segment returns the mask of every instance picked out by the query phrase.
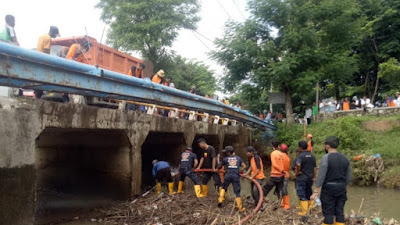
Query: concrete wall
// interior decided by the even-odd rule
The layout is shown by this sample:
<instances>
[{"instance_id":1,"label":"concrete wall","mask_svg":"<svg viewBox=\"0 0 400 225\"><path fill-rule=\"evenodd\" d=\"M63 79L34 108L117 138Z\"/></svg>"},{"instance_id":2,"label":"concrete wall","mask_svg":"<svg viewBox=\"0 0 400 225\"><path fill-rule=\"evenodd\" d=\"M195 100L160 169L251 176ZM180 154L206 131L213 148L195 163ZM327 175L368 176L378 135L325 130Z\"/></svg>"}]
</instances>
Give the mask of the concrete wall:
<instances>
[{"instance_id":1,"label":"concrete wall","mask_svg":"<svg viewBox=\"0 0 400 225\"><path fill-rule=\"evenodd\" d=\"M319 122L329 119L333 119L338 118L349 116L365 116L367 115L380 117L389 116L400 114L400 107L386 107L384 108L378 108L368 109L368 110L364 112L363 110L356 110L342 111L327 113L321 113L317 116L316 120Z\"/></svg>"},{"instance_id":2,"label":"concrete wall","mask_svg":"<svg viewBox=\"0 0 400 225\"><path fill-rule=\"evenodd\" d=\"M177 159L185 146L197 146L195 140L199 137L206 137L217 150L221 151L224 145L233 145L240 156L244 157L244 148L248 143L249 128L218 125L149 115L87 106L83 105L58 103L40 100L0 98L0 173L0 216L5 224L32 224L35 219L35 194L41 187L57 189L54 184L58 182L67 184L81 179L76 171L88 171L97 176L96 182L111 183L110 187L120 190L129 190L122 193L122 198L133 197L141 193L143 176L147 176L148 161L152 158L157 157L159 153L166 156L173 164L177 164ZM61 180L54 175L59 173L70 177ZM39 189L35 189L36 184Z\"/></svg>"}]
</instances>

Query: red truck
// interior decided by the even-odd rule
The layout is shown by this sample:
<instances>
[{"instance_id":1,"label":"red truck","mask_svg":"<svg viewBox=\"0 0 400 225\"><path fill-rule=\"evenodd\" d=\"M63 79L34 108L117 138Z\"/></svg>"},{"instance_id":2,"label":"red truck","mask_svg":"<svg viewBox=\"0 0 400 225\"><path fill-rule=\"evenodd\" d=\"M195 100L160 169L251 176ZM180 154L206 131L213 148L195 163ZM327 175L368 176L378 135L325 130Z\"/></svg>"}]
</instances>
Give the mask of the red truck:
<instances>
[{"instance_id":1,"label":"red truck","mask_svg":"<svg viewBox=\"0 0 400 225\"><path fill-rule=\"evenodd\" d=\"M95 66L120 73L127 74L132 66L139 66L140 63L143 63L143 60L134 57L128 54L124 53L102 44L98 43L96 39L86 36L79 36L81 37L57 38L52 40L52 45L50 54L61 57L65 57L71 45L76 44L80 44L86 41L90 41L90 47L84 54L84 58L83 63ZM117 108L118 104L115 100L85 96L87 104L111 108ZM60 101L65 101L65 95L60 93L48 92L43 92L41 98L46 99ZM146 65L146 68L143 72L146 77L152 76L152 67Z\"/></svg>"}]
</instances>

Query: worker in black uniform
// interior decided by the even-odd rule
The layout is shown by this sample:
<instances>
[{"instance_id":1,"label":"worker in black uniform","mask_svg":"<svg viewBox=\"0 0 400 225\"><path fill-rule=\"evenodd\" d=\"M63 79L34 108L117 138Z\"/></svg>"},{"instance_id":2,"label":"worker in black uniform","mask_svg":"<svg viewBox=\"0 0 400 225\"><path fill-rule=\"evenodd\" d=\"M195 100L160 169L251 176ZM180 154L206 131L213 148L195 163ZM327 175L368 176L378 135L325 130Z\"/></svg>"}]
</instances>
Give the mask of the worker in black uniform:
<instances>
[{"instance_id":1,"label":"worker in black uniform","mask_svg":"<svg viewBox=\"0 0 400 225\"><path fill-rule=\"evenodd\" d=\"M198 164L197 156L192 152L192 148L190 147L186 147L185 152L182 153L181 156L180 162L179 169L180 180L178 186L178 191L177 193L179 194L183 193L183 186L186 176L190 178L194 184L195 193L197 197L205 197L201 194L200 181L198 177L195 173L193 168L196 168Z\"/></svg>"},{"instance_id":2,"label":"worker in black uniform","mask_svg":"<svg viewBox=\"0 0 400 225\"><path fill-rule=\"evenodd\" d=\"M229 186L232 182L234 193L236 197L235 201L240 212L246 211L243 207L242 202L240 195L240 174L246 167L246 166L242 159L238 156L233 154L234 150L232 146L226 146L223 151L228 156L224 158L219 168L220 169L223 165L225 169L225 174L224 179L218 200L218 207L221 207L223 202L225 199L225 193Z\"/></svg>"},{"instance_id":3,"label":"worker in black uniform","mask_svg":"<svg viewBox=\"0 0 400 225\"><path fill-rule=\"evenodd\" d=\"M211 169L215 172L205 172L203 175L202 183L201 187L202 191L201 193L204 197L207 196L208 190L208 183L212 176L216 187L220 188L221 186L221 180L216 168L217 168L217 163L216 152L214 147L207 144L206 140L202 138L200 138L199 140L198 138L198 143L199 147L203 150L203 152L201 156L200 162L197 168L198 169Z\"/></svg>"}]
</instances>

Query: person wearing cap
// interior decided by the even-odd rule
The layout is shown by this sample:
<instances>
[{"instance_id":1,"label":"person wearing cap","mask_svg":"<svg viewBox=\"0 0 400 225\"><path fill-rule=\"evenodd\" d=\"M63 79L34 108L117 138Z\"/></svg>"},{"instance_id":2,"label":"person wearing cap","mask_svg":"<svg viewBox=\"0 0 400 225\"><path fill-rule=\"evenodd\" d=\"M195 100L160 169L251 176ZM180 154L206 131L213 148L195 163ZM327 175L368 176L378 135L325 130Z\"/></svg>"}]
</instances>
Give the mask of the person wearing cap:
<instances>
[{"instance_id":1,"label":"person wearing cap","mask_svg":"<svg viewBox=\"0 0 400 225\"><path fill-rule=\"evenodd\" d=\"M290 175L289 171L290 171L291 164L290 163L290 158L288 155L288 146L285 144L281 144L280 147L283 157L283 164L285 173L282 191L283 200L282 203L281 208L283 208L287 210L290 209L290 199L289 194L287 189L289 181Z\"/></svg>"},{"instance_id":2,"label":"person wearing cap","mask_svg":"<svg viewBox=\"0 0 400 225\"><path fill-rule=\"evenodd\" d=\"M65 58L68 59L83 63L89 64L88 59L84 54L90 49L90 41L86 39L79 44L79 43L72 44L67 53Z\"/></svg>"},{"instance_id":3,"label":"person wearing cap","mask_svg":"<svg viewBox=\"0 0 400 225\"><path fill-rule=\"evenodd\" d=\"M271 154L270 153L271 165L271 172L270 177L267 182L264 186L263 189L264 193L264 197L266 197L272 189L274 186L275 188L275 192L277 195L279 200L281 200L282 196L282 191L284 179L284 174L283 157L282 152L278 149L279 143L276 141L272 141L271 143L273 150Z\"/></svg>"},{"instance_id":4,"label":"person wearing cap","mask_svg":"<svg viewBox=\"0 0 400 225\"><path fill-rule=\"evenodd\" d=\"M299 149L300 153L295 160L296 187L296 191L300 201L300 205L301 211L299 215L303 216L307 214L309 208L313 208L313 202L310 198L312 194L312 186L317 174L316 160L314 155L309 151L307 149L307 141L299 141Z\"/></svg>"},{"instance_id":5,"label":"person wearing cap","mask_svg":"<svg viewBox=\"0 0 400 225\"><path fill-rule=\"evenodd\" d=\"M344 205L347 200L347 187L351 181L351 165L349 159L344 155L338 152L339 140L335 137L327 137L325 141L325 150L326 154L321 158L319 171L316 183L316 187L314 193L311 197L312 200L319 196L321 200L322 211L324 218L323 225L345 225Z\"/></svg>"},{"instance_id":6,"label":"person wearing cap","mask_svg":"<svg viewBox=\"0 0 400 225\"><path fill-rule=\"evenodd\" d=\"M156 83L161 84L163 83L163 79L165 75L164 70L160 70L154 75L153 75L152 79L151 77L152 82Z\"/></svg>"},{"instance_id":7,"label":"person wearing cap","mask_svg":"<svg viewBox=\"0 0 400 225\"><path fill-rule=\"evenodd\" d=\"M207 196L208 192L208 183L212 176L215 185L219 188L221 187L221 180L219 175L217 172L217 165L216 152L214 147L207 144L206 140L202 138L201 138L197 140L199 147L204 151L201 155L200 161L198 166L197 169L211 169L215 172L205 172L203 175L201 188L203 196Z\"/></svg>"},{"instance_id":8,"label":"person wearing cap","mask_svg":"<svg viewBox=\"0 0 400 225\"><path fill-rule=\"evenodd\" d=\"M170 194L175 194L177 193L173 191L174 187L174 185L171 174L170 165L168 162L164 161L159 161L155 159L152 163L153 165L152 174L153 176L156 180L156 190L157 194L160 194L161 192L161 182L164 180L166 180L168 184L169 195Z\"/></svg>"},{"instance_id":9,"label":"person wearing cap","mask_svg":"<svg viewBox=\"0 0 400 225\"><path fill-rule=\"evenodd\" d=\"M261 158L257 153L253 146L248 146L246 149L247 156L250 164L247 173L244 175L249 176L250 176L251 179L255 179L261 186L265 177L263 164ZM255 205L257 205L259 200L259 192L256 185L252 182L251 183L251 193L255 203Z\"/></svg>"},{"instance_id":10,"label":"person wearing cap","mask_svg":"<svg viewBox=\"0 0 400 225\"><path fill-rule=\"evenodd\" d=\"M219 169L224 167L225 170L224 181L220 190L218 201L218 207L222 207L222 204L225 199L225 193L232 182L232 184L234 193L236 197L235 199L237 207L240 212L244 212L246 210L243 207L242 201L240 195L240 174L246 167L246 166L242 159L238 156L233 154L234 150L232 146L226 146L223 151L228 156L223 159Z\"/></svg>"},{"instance_id":11,"label":"person wearing cap","mask_svg":"<svg viewBox=\"0 0 400 225\"><path fill-rule=\"evenodd\" d=\"M52 38L55 38L59 36L59 31L57 27L55 26L50 26L50 28L49 33L41 35L38 40L36 51L48 54L50 54L51 44L51 43Z\"/></svg>"},{"instance_id":12,"label":"person wearing cap","mask_svg":"<svg viewBox=\"0 0 400 225\"><path fill-rule=\"evenodd\" d=\"M178 185L178 189L177 193L179 194L183 193L183 186L186 176L190 178L194 184L194 187L195 193L198 198L202 197L201 192L200 181L198 177L195 173L193 169L197 167L198 163L197 156L192 152L192 148L190 147L186 147L185 152L182 153L181 156L180 162L179 169L180 180Z\"/></svg>"},{"instance_id":13,"label":"person wearing cap","mask_svg":"<svg viewBox=\"0 0 400 225\"><path fill-rule=\"evenodd\" d=\"M0 32L0 40L5 42L13 44L19 46L19 42L18 42L16 34L14 29L15 25L15 17L12 15L6 15L5 18L6 25L5 26Z\"/></svg>"},{"instance_id":14,"label":"person wearing cap","mask_svg":"<svg viewBox=\"0 0 400 225\"><path fill-rule=\"evenodd\" d=\"M314 143L312 139L313 138L312 134L308 134L307 137L308 140L307 145L307 150L312 153Z\"/></svg>"}]
</instances>

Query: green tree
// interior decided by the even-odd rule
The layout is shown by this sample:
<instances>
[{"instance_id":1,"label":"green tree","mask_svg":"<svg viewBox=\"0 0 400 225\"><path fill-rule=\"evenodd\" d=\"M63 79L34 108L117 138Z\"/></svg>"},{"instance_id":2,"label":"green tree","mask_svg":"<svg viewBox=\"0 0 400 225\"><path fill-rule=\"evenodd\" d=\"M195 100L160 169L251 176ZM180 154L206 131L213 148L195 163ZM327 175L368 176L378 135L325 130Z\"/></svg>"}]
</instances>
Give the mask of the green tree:
<instances>
[{"instance_id":1,"label":"green tree","mask_svg":"<svg viewBox=\"0 0 400 225\"><path fill-rule=\"evenodd\" d=\"M388 84L390 94L394 94L395 92L399 91L400 83L400 64L398 60L394 58L390 58L388 61L379 65L379 72L378 77L380 78Z\"/></svg>"},{"instance_id":2,"label":"green tree","mask_svg":"<svg viewBox=\"0 0 400 225\"><path fill-rule=\"evenodd\" d=\"M190 89L194 85L199 93L199 94L212 96L217 88L217 81L213 75L213 71L210 70L209 67L200 62L188 60L180 56L175 56L171 61L171 70L166 71L168 77L169 74L172 78L176 88L180 89L185 91Z\"/></svg>"},{"instance_id":3,"label":"green tree","mask_svg":"<svg viewBox=\"0 0 400 225\"><path fill-rule=\"evenodd\" d=\"M106 23L110 25L110 29L108 33L108 42L115 48L127 51L140 51L144 58L153 62L155 66L155 70L168 68L171 53L167 48L172 46L173 42L176 38L180 29L187 29L194 30L199 19L198 13L200 6L197 0L100 0L96 7L102 9L101 19Z\"/></svg>"}]
</instances>

